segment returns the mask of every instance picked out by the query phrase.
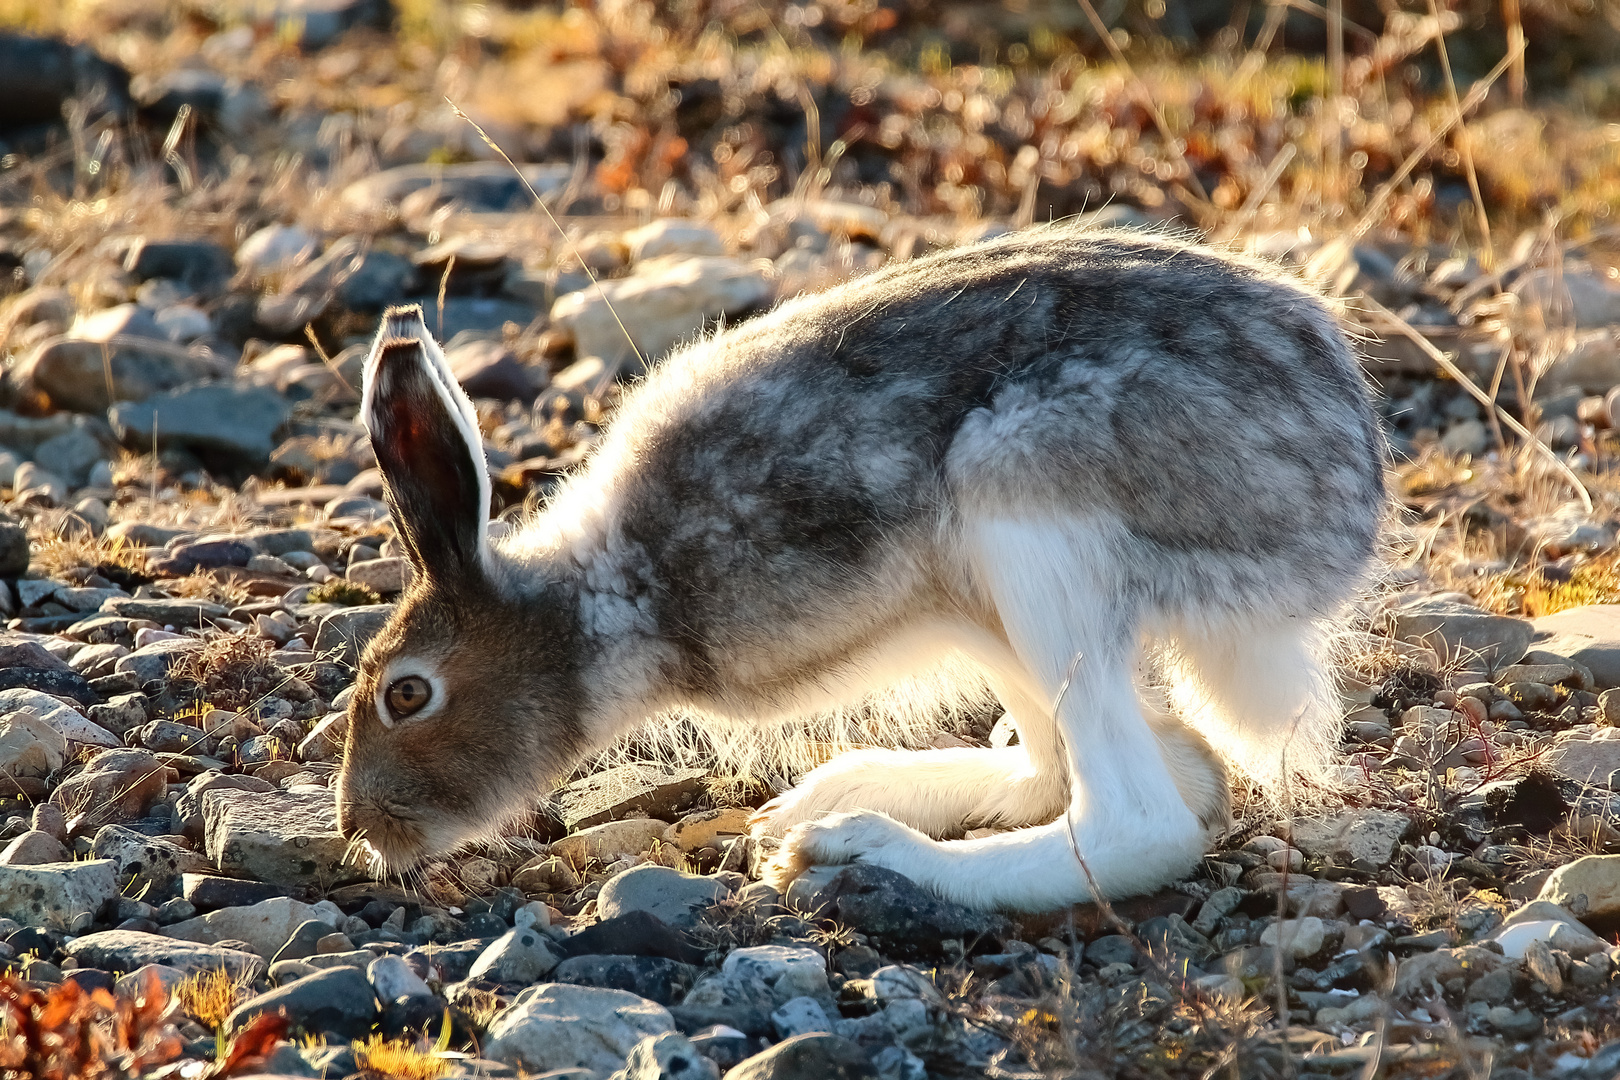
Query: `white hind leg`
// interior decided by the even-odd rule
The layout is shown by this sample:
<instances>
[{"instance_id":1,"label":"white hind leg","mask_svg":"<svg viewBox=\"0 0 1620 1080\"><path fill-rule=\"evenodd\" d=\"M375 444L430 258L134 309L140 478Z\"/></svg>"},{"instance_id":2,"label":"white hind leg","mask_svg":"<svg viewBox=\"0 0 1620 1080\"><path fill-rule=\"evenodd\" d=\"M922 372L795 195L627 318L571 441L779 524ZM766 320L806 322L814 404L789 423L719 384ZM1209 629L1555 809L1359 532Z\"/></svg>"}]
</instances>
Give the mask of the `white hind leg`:
<instances>
[{"instance_id":1,"label":"white hind leg","mask_svg":"<svg viewBox=\"0 0 1620 1080\"><path fill-rule=\"evenodd\" d=\"M1043 910L1092 898L1092 883L1106 896L1117 897L1152 890L1190 871L1204 851L1213 812L1191 809L1138 702L1132 676L1137 644L1135 613L1118 593L1120 548L1107 524L992 520L970 524L965 538L975 574L994 607L1020 670L997 672L1003 680L1020 683L1030 698L1052 702L1072 779L1069 807L1056 822L976 840L938 842L880 813L854 812L802 824L790 831L768 876L780 884L809 864L869 861L895 870L950 899L980 907ZM1207 793L1219 768L1192 760L1178 740L1177 768Z\"/></svg>"},{"instance_id":2,"label":"white hind leg","mask_svg":"<svg viewBox=\"0 0 1620 1080\"><path fill-rule=\"evenodd\" d=\"M1178 712L1258 781L1274 781L1285 774L1314 774L1325 764L1336 740L1340 717L1335 693L1319 659L1325 650L1310 619L1283 617L1180 626L1172 631L1175 660L1171 690Z\"/></svg>"}]
</instances>

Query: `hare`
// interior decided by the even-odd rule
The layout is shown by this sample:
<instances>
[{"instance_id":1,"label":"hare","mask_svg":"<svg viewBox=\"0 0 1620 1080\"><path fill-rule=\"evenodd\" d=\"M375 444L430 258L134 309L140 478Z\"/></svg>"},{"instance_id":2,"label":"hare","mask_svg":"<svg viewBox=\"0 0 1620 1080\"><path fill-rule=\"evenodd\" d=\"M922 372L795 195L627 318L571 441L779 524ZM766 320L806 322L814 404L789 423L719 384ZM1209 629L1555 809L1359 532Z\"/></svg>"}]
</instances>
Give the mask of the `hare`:
<instances>
[{"instance_id":1,"label":"hare","mask_svg":"<svg viewBox=\"0 0 1620 1080\"><path fill-rule=\"evenodd\" d=\"M782 838L765 876L781 886L807 864L878 863L964 905L1027 911L1152 890L1189 872L1228 817L1227 761L1263 777L1321 762L1339 719L1323 660L1328 627L1369 569L1384 508L1384 444L1353 349L1322 300L1258 263L1166 238L1054 226L901 263L689 344L627 393L601 445L537 516L498 540L488 537L490 490L476 417L414 307L387 313L366 367L363 412L415 580L360 664L338 794L341 831L366 842L381 868L394 871L500 828L591 753L649 717L680 710L725 722L767 723L848 703L953 654L976 664L1017 726L1019 743L999 749L861 750L830 760L756 814L756 832ZM1170 710L1145 707L1136 679L1148 648L1169 674ZM1004 831L956 840L975 825Z\"/></svg>"}]
</instances>

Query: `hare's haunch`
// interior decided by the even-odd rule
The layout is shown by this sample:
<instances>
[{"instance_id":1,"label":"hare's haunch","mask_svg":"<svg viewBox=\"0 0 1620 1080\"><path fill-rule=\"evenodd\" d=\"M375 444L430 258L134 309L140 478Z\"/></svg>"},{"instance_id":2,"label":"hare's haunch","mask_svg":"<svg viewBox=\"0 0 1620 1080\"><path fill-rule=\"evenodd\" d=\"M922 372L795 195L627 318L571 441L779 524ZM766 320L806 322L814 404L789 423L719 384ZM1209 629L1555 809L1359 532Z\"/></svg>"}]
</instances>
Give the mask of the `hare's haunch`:
<instances>
[{"instance_id":1,"label":"hare's haunch","mask_svg":"<svg viewBox=\"0 0 1620 1080\"><path fill-rule=\"evenodd\" d=\"M1260 265L1165 239L1052 226L900 264L699 341L673 355L625 397L600 448L533 521L493 543L486 539L490 489L475 415L414 308L389 312L367 366L363 411L415 580L360 665L338 798L341 828L395 870L497 829L583 759L647 717L670 711L764 723L848 703L955 654L972 658L1018 725L1020 744L1003 749L863 750L835 758L758 812L755 829L783 837L769 874L783 882L809 863L876 862L972 906L1035 909L1153 889L1189 871L1228 814L1227 759L1261 775L1318 763L1333 739L1338 707L1322 668L1324 629L1364 578L1383 511L1383 442L1353 350L1320 299ZM1134 678L1144 640L1171 657L1171 710L1144 709ZM985 824L1010 830L973 840L942 839Z\"/></svg>"}]
</instances>

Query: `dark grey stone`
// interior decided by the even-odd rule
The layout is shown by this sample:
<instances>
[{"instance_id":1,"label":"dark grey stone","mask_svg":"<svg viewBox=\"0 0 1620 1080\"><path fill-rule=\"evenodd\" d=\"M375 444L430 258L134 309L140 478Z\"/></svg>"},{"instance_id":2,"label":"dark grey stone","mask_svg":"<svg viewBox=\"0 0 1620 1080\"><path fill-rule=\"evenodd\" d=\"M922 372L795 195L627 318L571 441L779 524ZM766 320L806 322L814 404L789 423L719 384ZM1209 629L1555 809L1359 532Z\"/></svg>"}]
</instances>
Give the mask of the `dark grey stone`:
<instances>
[{"instance_id":1,"label":"dark grey stone","mask_svg":"<svg viewBox=\"0 0 1620 1080\"><path fill-rule=\"evenodd\" d=\"M294 1029L308 1033L332 1033L346 1040L364 1037L378 1017L379 1009L365 971L352 967L335 967L318 972L256 996L234 1010L224 1023L227 1033L239 1032L253 1017L266 1012L284 1011Z\"/></svg>"}]
</instances>

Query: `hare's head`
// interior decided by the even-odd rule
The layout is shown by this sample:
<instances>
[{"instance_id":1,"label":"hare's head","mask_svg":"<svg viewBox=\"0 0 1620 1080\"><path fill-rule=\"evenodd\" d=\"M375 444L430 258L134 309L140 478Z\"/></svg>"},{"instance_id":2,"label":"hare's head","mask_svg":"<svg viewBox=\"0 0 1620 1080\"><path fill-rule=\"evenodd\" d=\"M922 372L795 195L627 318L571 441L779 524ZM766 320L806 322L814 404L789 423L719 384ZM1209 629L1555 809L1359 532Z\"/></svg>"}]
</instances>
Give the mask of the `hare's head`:
<instances>
[{"instance_id":1,"label":"hare's head","mask_svg":"<svg viewBox=\"0 0 1620 1080\"><path fill-rule=\"evenodd\" d=\"M349 839L366 844L379 868L395 872L471 838L492 833L570 766L586 748L579 726L580 700L574 664L577 615L558 586L523 580L517 567L491 552L487 536L490 488L476 416L423 323L419 307L389 310L366 366L362 411L386 486L396 534L415 573L388 625L364 651L350 709L346 751L337 792L340 830Z\"/></svg>"}]
</instances>

